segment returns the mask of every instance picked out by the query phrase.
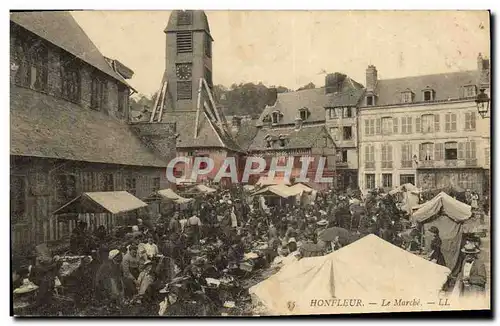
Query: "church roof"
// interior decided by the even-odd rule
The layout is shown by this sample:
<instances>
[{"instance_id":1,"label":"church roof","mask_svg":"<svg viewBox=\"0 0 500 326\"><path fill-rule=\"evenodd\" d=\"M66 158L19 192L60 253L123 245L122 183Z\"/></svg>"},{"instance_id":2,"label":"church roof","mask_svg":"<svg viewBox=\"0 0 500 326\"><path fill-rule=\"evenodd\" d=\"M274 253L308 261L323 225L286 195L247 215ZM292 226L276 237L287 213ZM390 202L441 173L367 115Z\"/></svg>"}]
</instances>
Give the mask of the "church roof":
<instances>
[{"instance_id":1,"label":"church roof","mask_svg":"<svg viewBox=\"0 0 500 326\"><path fill-rule=\"evenodd\" d=\"M210 37L210 29L207 17L203 10L173 10L170 16L167 26L164 31L166 33L181 31L205 31ZM191 24L183 24L182 21L189 22L190 19ZM180 16L185 15L182 17Z\"/></svg>"},{"instance_id":2,"label":"church roof","mask_svg":"<svg viewBox=\"0 0 500 326\"><path fill-rule=\"evenodd\" d=\"M130 87L126 82L122 76L115 72L98 49L68 11L28 11L24 12L10 12L10 20L16 24L57 46L96 68L113 78Z\"/></svg>"},{"instance_id":3,"label":"church roof","mask_svg":"<svg viewBox=\"0 0 500 326\"><path fill-rule=\"evenodd\" d=\"M89 109L85 109L80 106L59 98L39 93L29 89L11 85L10 100L10 155L28 156L71 160L88 162L155 167L165 167L166 163L140 141L131 130L128 125L117 120L102 112Z\"/></svg>"}]
</instances>

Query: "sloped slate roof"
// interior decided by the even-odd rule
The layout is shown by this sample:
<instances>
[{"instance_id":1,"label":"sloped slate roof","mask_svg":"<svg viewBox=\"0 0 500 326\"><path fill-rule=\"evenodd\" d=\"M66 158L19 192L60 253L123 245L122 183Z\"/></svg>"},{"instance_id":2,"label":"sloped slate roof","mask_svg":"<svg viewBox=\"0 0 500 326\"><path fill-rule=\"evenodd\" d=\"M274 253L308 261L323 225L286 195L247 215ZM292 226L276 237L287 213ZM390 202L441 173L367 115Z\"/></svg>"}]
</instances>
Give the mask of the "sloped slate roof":
<instances>
[{"instance_id":1,"label":"sloped slate roof","mask_svg":"<svg viewBox=\"0 0 500 326\"><path fill-rule=\"evenodd\" d=\"M256 135L258 131L258 129L255 124L257 122L254 120L251 120L247 121L241 121L241 125L238 130L233 136L235 140L238 144L243 150L248 150L249 146L252 144L253 140Z\"/></svg>"},{"instance_id":2,"label":"sloped slate roof","mask_svg":"<svg viewBox=\"0 0 500 326\"><path fill-rule=\"evenodd\" d=\"M203 10L186 10L192 13L192 24L188 25L178 25L177 23L178 15L181 10L174 10L170 15L169 20L167 26L164 31L165 33L187 30L205 30L210 36L210 30L208 20L206 15Z\"/></svg>"},{"instance_id":3,"label":"sloped slate roof","mask_svg":"<svg viewBox=\"0 0 500 326\"><path fill-rule=\"evenodd\" d=\"M239 152L243 151L232 138L232 136L228 135L216 125L212 126L202 110L200 111L198 129L198 136L195 138L196 111L168 111L163 113L162 121L167 122L176 122L176 129L179 135L176 146L181 148L214 147L227 148Z\"/></svg>"},{"instance_id":4,"label":"sloped slate roof","mask_svg":"<svg viewBox=\"0 0 500 326\"><path fill-rule=\"evenodd\" d=\"M98 69L117 80L128 86L124 79L112 69L112 68L106 61L104 57L68 11L33 11L29 12L10 12L10 20L33 33L59 47Z\"/></svg>"},{"instance_id":5,"label":"sloped slate roof","mask_svg":"<svg viewBox=\"0 0 500 326\"><path fill-rule=\"evenodd\" d=\"M415 95L414 103L423 101L422 91L428 87L435 91L435 101L463 98L462 88L467 85L476 85L479 76L477 71L465 71L461 72L457 72L438 74L389 79L379 80L374 93L377 95L376 106L398 104L402 103L401 92L410 89Z\"/></svg>"},{"instance_id":6,"label":"sloped slate roof","mask_svg":"<svg viewBox=\"0 0 500 326\"><path fill-rule=\"evenodd\" d=\"M295 120L298 115L298 110L302 108L307 108L310 114L306 122L319 122L325 120L325 110L324 108L327 102L327 99L324 88L317 88L313 89L307 89L293 92L281 93L278 94L277 100L274 106L267 106L262 113L259 119L258 125L262 125L262 118L276 110L280 111L283 115L279 124L294 124Z\"/></svg>"},{"instance_id":7,"label":"sloped slate roof","mask_svg":"<svg viewBox=\"0 0 500 326\"><path fill-rule=\"evenodd\" d=\"M16 86L12 86L10 108L11 143L10 154L14 155L53 158L102 163L158 167L166 167L166 163L145 146L134 134L128 125L113 118L101 112L86 109L61 99Z\"/></svg>"},{"instance_id":8,"label":"sloped slate roof","mask_svg":"<svg viewBox=\"0 0 500 326\"><path fill-rule=\"evenodd\" d=\"M364 86L346 76L343 82L341 92L330 94L326 94L324 87L312 89L307 89L293 92L279 93L276 102L273 106L267 106L262 113L257 124L259 126L263 125L262 121L264 117L276 110L280 111L283 115L278 125L283 125L294 124L299 114L299 109L308 108L310 116L304 121L308 123L315 122L320 122L325 121L325 107L344 106L354 106L358 104L364 92Z\"/></svg>"},{"instance_id":9,"label":"sloped slate roof","mask_svg":"<svg viewBox=\"0 0 500 326\"><path fill-rule=\"evenodd\" d=\"M249 148L249 151L262 151L275 150L298 149L305 149L319 147L323 144L324 136L330 137L329 133L323 125L317 126L310 126L304 125L298 131L294 127L274 129L262 128L258 131ZM268 148L266 138L268 135L277 140L281 134L289 140L284 147L276 146L276 145L272 148Z\"/></svg>"}]
</instances>

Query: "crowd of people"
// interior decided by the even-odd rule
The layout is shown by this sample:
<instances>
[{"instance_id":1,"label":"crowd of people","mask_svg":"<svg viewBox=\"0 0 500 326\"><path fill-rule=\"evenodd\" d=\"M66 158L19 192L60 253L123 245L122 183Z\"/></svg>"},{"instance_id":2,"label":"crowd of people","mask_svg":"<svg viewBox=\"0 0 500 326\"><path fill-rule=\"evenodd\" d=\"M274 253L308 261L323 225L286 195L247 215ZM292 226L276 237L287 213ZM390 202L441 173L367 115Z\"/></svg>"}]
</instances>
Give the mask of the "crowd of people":
<instances>
[{"instance_id":1,"label":"crowd of people","mask_svg":"<svg viewBox=\"0 0 500 326\"><path fill-rule=\"evenodd\" d=\"M88 232L86 223L80 221L72 233L70 248L72 254L85 256L76 271L61 280L67 290L65 294L73 294L76 306L86 314L197 315L219 314L221 309L248 295L240 282L260 269L276 268L302 258L327 254L371 233L409 251L421 251L420 234L417 228L411 229L407 213L399 209L395 198L377 190L365 196L350 190L341 194L331 191L318 192L313 204L305 206L292 202L274 206L260 205L265 199L248 200L249 194L240 187L228 190L221 190L198 197L190 207L182 210L177 207L158 216L156 220L139 218L126 233L109 232L101 225L92 235ZM16 282L27 278L39 287L36 304L30 309L39 313L53 314L52 290L62 264L61 258L38 255L32 271L16 269ZM428 258L439 264L444 264L440 247L439 230L432 230L436 235L431 245L432 251ZM409 228L410 237L401 235Z\"/></svg>"}]
</instances>

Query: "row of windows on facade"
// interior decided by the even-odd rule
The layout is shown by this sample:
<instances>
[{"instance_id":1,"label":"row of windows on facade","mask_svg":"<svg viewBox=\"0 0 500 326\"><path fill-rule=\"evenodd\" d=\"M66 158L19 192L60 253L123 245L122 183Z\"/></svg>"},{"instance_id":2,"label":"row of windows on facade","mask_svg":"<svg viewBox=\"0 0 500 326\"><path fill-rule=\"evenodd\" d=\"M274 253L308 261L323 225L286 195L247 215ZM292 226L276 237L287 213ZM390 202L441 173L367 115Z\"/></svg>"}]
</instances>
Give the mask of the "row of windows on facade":
<instances>
[{"instance_id":1,"label":"row of windows on facade","mask_svg":"<svg viewBox=\"0 0 500 326\"><path fill-rule=\"evenodd\" d=\"M364 120L364 133L366 136L381 135L379 134L387 135L400 133L403 134L410 134L415 132L424 133L439 132L441 129L441 122L439 114L425 114L418 117L404 117L398 118L386 117L375 119L368 119ZM458 132L457 119L457 113L446 113L445 116L444 131L449 132ZM476 116L475 112L467 112L463 115L465 116L463 130L466 131L472 131L476 130Z\"/></svg>"},{"instance_id":2,"label":"row of windows on facade","mask_svg":"<svg viewBox=\"0 0 500 326\"><path fill-rule=\"evenodd\" d=\"M15 221L22 221L25 217L27 206L27 199L29 195L29 188L27 176L19 176L11 175L10 194L10 208L11 218ZM54 184L54 188L56 192L56 205L63 205L69 201L77 197L77 176L70 174L56 175ZM93 185L93 180L90 178L83 178L81 187L83 191L115 191L114 174L104 174L101 180L101 184L97 190ZM133 195L136 195L137 187L137 178L130 177L125 179L125 190ZM152 193L160 190L160 177L153 177L150 184ZM54 207L56 210L58 207Z\"/></svg>"},{"instance_id":3,"label":"row of windows on facade","mask_svg":"<svg viewBox=\"0 0 500 326\"><path fill-rule=\"evenodd\" d=\"M476 141L469 141L467 142L424 143L419 144L418 157L415 159L412 144L401 144L401 168L412 168L414 163L418 164L418 161L466 160L474 160L477 158ZM381 149L381 168L393 168L393 153L394 147L390 144L382 144ZM364 148L364 152L365 168L375 168L375 145L366 145ZM489 160L489 148L484 152L487 154L486 159Z\"/></svg>"},{"instance_id":4,"label":"row of windows on facade","mask_svg":"<svg viewBox=\"0 0 500 326\"><path fill-rule=\"evenodd\" d=\"M474 98L477 94L477 89L476 85L466 85L461 88L461 98ZM436 92L429 88L425 88L421 93L421 97L420 102L427 102L434 101L436 97ZM418 102L416 99L415 93L410 90L405 90L407 91L401 92L401 103L411 103ZM372 106L377 105L377 99L376 95L370 94L366 96L366 106Z\"/></svg>"},{"instance_id":5,"label":"row of windows on facade","mask_svg":"<svg viewBox=\"0 0 500 326\"><path fill-rule=\"evenodd\" d=\"M388 173L385 173L381 174L381 187L386 188L392 188L393 186L393 174ZM375 174L365 174L365 188L368 189L372 189L376 188L376 183ZM415 175L413 174L400 174L400 180L399 184L402 185L409 183L415 185Z\"/></svg>"},{"instance_id":6,"label":"row of windows on facade","mask_svg":"<svg viewBox=\"0 0 500 326\"><path fill-rule=\"evenodd\" d=\"M464 174L458 173L458 185L466 189L474 189L477 181L468 174ZM380 176L380 186L384 188L393 188L393 174L389 173L381 173ZM377 188L376 181L376 174L372 173L368 173L364 175L365 181L365 189L373 189ZM415 174L400 174L399 185L403 185L409 183L415 185Z\"/></svg>"},{"instance_id":7,"label":"row of windows on facade","mask_svg":"<svg viewBox=\"0 0 500 326\"><path fill-rule=\"evenodd\" d=\"M176 44L177 54L188 53L193 53L193 31L180 31L176 33ZM212 55L212 41L209 35L205 32L204 39L204 54L211 59Z\"/></svg>"},{"instance_id":8,"label":"row of windows on facade","mask_svg":"<svg viewBox=\"0 0 500 326\"><path fill-rule=\"evenodd\" d=\"M49 62L49 48L43 41L25 34L20 34L15 41L14 50L12 54L12 63L14 72L14 81L16 85L30 88L37 91L44 92L49 92L49 76L48 72ZM81 91L82 77L81 73L83 65L80 61L68 53L61 50L59 54L61 89L58 95L67 100L79 104L81 100ZM107 79L104 74L96 69L92 72L91 95L91 108L98 110L106 108L108 99L108 86ZM118 111L124 114L128 101L128 89L123 85L119 85L118 94Z\"/></svg>"}]
</instances>

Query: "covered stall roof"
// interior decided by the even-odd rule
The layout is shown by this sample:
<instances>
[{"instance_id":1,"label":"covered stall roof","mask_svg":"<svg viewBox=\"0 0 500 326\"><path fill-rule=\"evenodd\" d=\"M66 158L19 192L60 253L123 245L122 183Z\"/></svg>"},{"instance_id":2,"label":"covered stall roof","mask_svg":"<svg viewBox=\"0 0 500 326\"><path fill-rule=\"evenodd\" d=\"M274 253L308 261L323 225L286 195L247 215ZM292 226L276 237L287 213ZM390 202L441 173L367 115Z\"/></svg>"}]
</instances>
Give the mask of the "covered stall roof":
<instances>
[{"instance_id":1,"label":"covered stall roof","mask_svg":"<svg viewBox=\"0 0 500 326\"><path fill-rule=\"evenodd\" d=\"M289 185L291 184L289 180L286 180L282 177L278 177L270 178L267 176L261 176L256 184L258 186L264 186L277 185L282 184Z\"/></svg>"},{"instance_id":2,"label":"covered stall roof","mask_svg":"<svg viewBox=\"0 0 500 326\"><path fill-rule=\"evenodd\" d=\"M290 188L300 190L300 191L309 193L315 190L301 183L297 183L290 187Z\"/></svg>"},{"instance_id":3,"label":"covered stall roof","mask_svg":"<svg viewBox=\"0 0 500 326\"><path fill-rule=\"evenodd\" d=\"M249 289L254 304L262 304L267 312L272 315L299 315L379 312L412 311L426 309L424 305L420 307L412 306L393 306L369 305L370 302L379 302L390 293L391 299L397 298L403 301L419 298L421 302L437 301L442 287L447 280L450 270L406 251L385 241L374 235L369 235L326 256L305 258L284 267L276 274ZM353 297L361 301L363 306L355 305L349 306L336 304ZM310 304L315 301L315 305Z\"/></svg>"},{"instance_id":4,"label":"covered stall roof","mask_svg":"<svg viewBox=\"0 0 500 326\"><path fill-rule=\"evenodd\" d=\"M417 206L417 210L411 215L411 220L415 222L424 223L440 212L443 213L457 223L468 219L472 216L471 206L463 203L457 200L443 192L442 192L429 201Z\"/></svg>"},{"instance_id":5,"label":"covered stall roof","mask_svg":"<svg viewBox=\"0 0 500 326\"><path fill-rule=\"evenodd\" d=\"M163 198L168 199L166 200L171 200L175 202L180 204L187 203L193 200L192 198L185 198L179 195L172 190L170 189L163 189L156 192Z\"/></svg>"},{"instance_id":6,"label":"covered stall roof","mask_svg":"<svg viewBox=\"0 0 500 326\"><path fill-rule=\"evenodd\" d=\"M407 184L401 185L390 191L389 192L390 195L393 195L399 192L409 191L417 194L421 192L420 191L417 187L410 183L405 183Z\"/></svg>"},{"instance_id":7,"label":"covered stall roof","mask_svg":"<svg viewBox=\"0 0 500 326\"><path fill-rule=\"evenodd\" d=\"M212 193L216 191L216 189L214 189L202 184L198 185L197 184L194 188L199 191L205 193Z\"/></svg>"},{"instance_id":8,"label":"covered stall roof","mask_svg":"<svg viewBox=\"0 0 500 326\"><path fill-rule=\"evenodd\" d=\"M110 192L85 192L60 208L52 214L79 213L105 213L118 214L149 206L146 203L126 191L114 191Z\"/></svg>"},{"instance_id":9,"label":"covered stall roof","mask_svg":"<svg viewBox=\"0 0 500 326\"><path fill-rule=\"evenodd\" d=\"M284 198L288 198L294 196L301 195L303 191L297 188L293 188L283 184L278 184L280 185L275 185L267 187L258 191L253 195L255 195L264 194L262 193L270 192L276 195Z\"/></svg>"}]
</instances>

